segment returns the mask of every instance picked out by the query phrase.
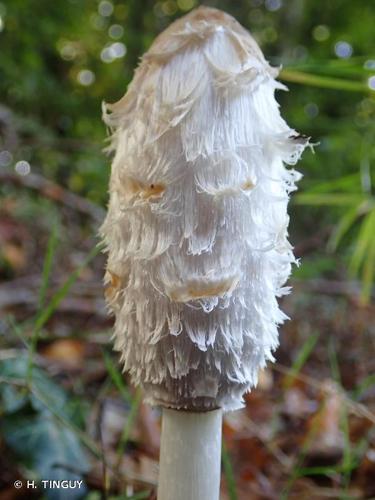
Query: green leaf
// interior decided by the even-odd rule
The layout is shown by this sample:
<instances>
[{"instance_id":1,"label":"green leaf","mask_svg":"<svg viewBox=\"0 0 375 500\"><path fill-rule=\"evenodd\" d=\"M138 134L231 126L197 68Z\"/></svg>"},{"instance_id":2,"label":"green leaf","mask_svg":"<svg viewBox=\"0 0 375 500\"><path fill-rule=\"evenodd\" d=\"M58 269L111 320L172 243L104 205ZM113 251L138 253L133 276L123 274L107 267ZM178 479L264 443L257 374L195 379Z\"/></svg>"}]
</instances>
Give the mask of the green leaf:
<instances>
[{"instance_id":1,"label":"green leaf","mask_svg":"<svg viewBox=\"0 0 375 500\"><path fill-rule=\"evenodd\" d=\"M75 426L75 409L74 400L42 370L38 368L34 368L31 387L26 385L26 378L28 370L28 359L25 355L20 357L4 360L0 363L0 376L9 382L0 386L0 395L5 413L2 419L2 427L3 435L7 443L14 451L25 465L36 470L41 480L58 479L72 480L81 478L83 473L87 471L89 467L88 461L80 442L82 438L80 429ZM81 497L85 492L85 488L71 490L59 489L47 491L47 497L53 500L58 500L68 498L76 499Z\"/></svg>"},{"instance_id":2,"label":"green leaf","mask_svg":"<svg viewBox=\"0 0 375 500\"><path fill-rule=\"evenodd\" d=\"M365 216L362 222L353 253L350 264L350 270L354 275L358 273L360 268L363 263L365 258L369 258L368 253L372 243L374 239L375 231L375 209Z\"/></svg>"},{"instance_id":3,"label":"green leaf","mask_svg":"<svg viewBox=\"0 0 375 500\"><path fill-rule=\"evenodd\" d=\"M43 396L47 403L57 411L61 412L66 418L70 418L72 416L69 410L68 398L66 392L49 378L45 372L38 368L34 368L32 384L32 390L36 391ZM0 375L9 379L10 383L13 380L25 383L28 369L28 359L25 355L20 357L5 360L0 363ZM37 411L44 411L46 407L32 393L29 398L33 408Z\"/></svg>"},{"instance_id":4,"label":"green leaf","mask_svg":"<svg viewBox=\"0 0 375 500\"><path fill-rule=\"evenodd\" d=\"M87 255L82 263L67 279L64 283L57 291L53 296L47 307L43 310L41 314L37 319L35 325L35 330L40 330L48 320L54 312L60 303L65 297L69 291L71 287L76 281L78 279L81 272L95 256L99 254L103 247L103 245L98 245L93 248Z\"/></svg>"},{"instance_id":5,"label":"green leaf","mask_svg":"<svg viewBox=\"0 0 375 500\"><path fill-rule=\"evenodd\" d=\"M371 374L363 379L361 381L354 390L353 393L353 399L357 400L361 397L363 393L369 389L374 387L375 389L375 374Z\"/></svg>"},{"instance_id":6,"label":"green leaf","mask_svg":"<svg viewBox=\"0 0 375 500\"><path fill-rule=\"evenodd\" d=\"M334 193L338 191L342 190L346 192L360 192L361 190L360 174L357 171L356 173L340 177L323 182L319 182L319 183L309 188L308 193Z\"/></svg>"},{"instance_id":7,"label":"green leaf","mask_svg":"<svg viewBox=\"0 0 375 500\"><path fill-rule=\"evenodd\" d=\"M119 391L121 395L126 402L131 403L131 396L127 388L124 383L122 374L117 367L113 362L112 358L110 356L107 352L103 351L104 363L112 381L116 387Z\"/></svg>"},{"instance_id":8,"label":"green leaf","mask_svg":"<svg viewBox=\"0 0 375 500\"><path fill-rule=\"evenodd\" d=\"M342 401L344 403L340 409L340 426L344 439L344 446L343 455L341 463L341 466L343 478L343 483L346 489L349 487L351 472L357 465L354 457L350 438L349 421L348 408L345 400ZM342 378L339 364L337 356L337 350L333 339L331 338L329 345L329 357L332 376L334 380L343 392L345 391L342 385Z\"/></svg>"},{"instance_id":9,"label":"green leaf","mask_svg":"<svg viewBox=\"0 0 375 500\"><path fill-rule=\"evenodd\" d=\"M117 467L119 467L121 462L122 457L127 443L132 429L134 425L141 403L142 399L142 390L138 387L136 393L132 401L130 411L120 439L119 444L117 450Z\"/></svg>"},{"instance_id":10,"label":"green leaf","mask_svg":"<svg viewBox=\"0 0 375 500\"><path fill-rule=\"evenodd\" d=\"M375 219L374 217L373 226L373 238L369 245L368 252L364 263L362 279L363 279L363 286L361 294L361 299L365 304L369 301L371 294L372 287L375 275Z\"/></svg>"},{"instance_id":11,"label":"green leaf","mask_svg":"<svg viewBox=\"0 0 375 500\"><path fill-rule=\"evenodd\" d=\"M341 218L331 235L327 246L330 251L335 251L343 237L347 233L358 217L360 205L348 210Z\"/></svg>"},{"instance_id":12,"label":"green leaf","mask_svg":"<svg viewBox=\"0 0 375 500\"><path fill-rule=\"evenodd\" d=\"M3 419L3 434L7 443L23 461L36 470L40 478L44 480L81 480L84 473L88 471L89 465L87 459L81 448L79 441L74 433L59 422L53 415L43 412L33 416L20 414L15 416L10 415ZM81 488L71 489L47 489L47 497L52 500L79 499L85 494L86 488L83 482Z\"/></svg>"},{"instance_id":13,"label":"green leaf","mask_svg":"<svg viewBox=\"0 0 375 500\"><path fill-rule=\"evenodd\" d=\"M41 309L45 301L50 276L52 268L53 258L54 257L58 241L58 235L59 223L57 219L53 225L51 233L48 242L46 254L44 260L42 276L42 280L41 287L39 293L39 298L38 303L39 309Z\"/></svg>"},{"instance_id":14,"label":"green leaf","mask_svg":"<svg viewBox=\"0 0 375 500\"><path fill-rule=\"evenodd\" d=\"M3 413L12 413L17 411L25 406L28 402L28 396L23 388L6 384L4 384L0 392L0 399L1 409Z\"/></svg>"},{"instance_id":15,"label":"green leaf","mask_svg":"<svg viewBox=\"0 0 375 500\"><path fill-rule=\"evenodd\" d=\"M308 205L314 205L318 206L322 205L333 206L346 206L344 207L355 205L362 203L366 200L367 196L362 194L338 193L329 193L325 194L306 192L295 196L294 199L297 204Z\"/></svg>"},{"instance_id":16,"label":"green leaf","mask_svg":"<svg viewBox=\"0 0 375 500\"><path fill-rule=\"evenodd\" d=\"M313 351L319 337L319 332L316 333L308 337L308 338L299 351L297 356L293 363L293 364L285 380L284 385L285 389L288 389L292 384L295 378L301 370L310 355Z\"/></svg>"},{"instance_id":17,"label":"green leaf","mask_svg":"<svg viewBox=\"0 0 375 500\"><path fill-rule=\"evenodd\" d=\"M312 74L290 69L283 69L280 73L280 79L289 82L302 84L306 86L311 86L330 89L357 92L370 93L372 92L365 82L337 78Z\"/></svg>"},{"instance_id":18,"label":"green leaf","mask_svg":"<svg viewBox=\"0 0 375 500\"><path fill-rule=\"evenodd\" d=\"M29 358L27 379L29 384L31 382L33 366L33 357L36 349L39 336L39 332L55 311L60 303L68 293L70 289L79 277L81 272L87 265L102 249L104 245L97 245L89 252L80 266L72 273L71 273L63 284L52 297L48 305L41 311L36 320L32 336L32 340L29 352Z\"/></svg>"}]
</instances>

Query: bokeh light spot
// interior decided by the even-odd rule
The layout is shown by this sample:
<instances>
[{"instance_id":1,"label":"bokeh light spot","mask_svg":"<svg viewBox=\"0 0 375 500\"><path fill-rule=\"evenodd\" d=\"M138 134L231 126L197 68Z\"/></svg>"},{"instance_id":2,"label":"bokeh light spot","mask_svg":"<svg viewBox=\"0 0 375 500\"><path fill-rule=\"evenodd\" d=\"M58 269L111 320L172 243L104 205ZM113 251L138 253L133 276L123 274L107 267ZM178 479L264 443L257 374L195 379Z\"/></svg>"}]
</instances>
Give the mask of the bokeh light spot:
<instances>
[{"instance_id":1,"label":"bokeh light spot","mask_svg":"<svg viewBox=\"0 0 375 500\"><path fill-rule=\"evenodd\" d=\"M110 50L114 58L121 58L125 56L126 52L126 45L120 42L115 42L117 43L113 43L110 47Z\"/></svg>"},{"instance_id":2,"label":"bokeh light spot","mask_svg":"<svg viewBox=\"0 0 375 500\"><path fill-rule=\"evenodd\" d=\"M335 44L334 50L337 57L347 59L345 58L350 58L353 52L353 48L352 47L348 42L344 41L340 41Z\"/></svg>"},{"instance_id":3,"label":"bokeh light spot","mask_svg":"<svg viewBox=\"0 0 375 500\"><path fill-rule=\"evenodd\" d=\"M313 30L313 35L314 39L320 42L326 41L329 37L330 35L330 31L327 25L317 25Z\"/></svg>"},{"instance_id":4,"label":"bokeh light spot","mask_svg":"<svg viewBox=\"0 0 375 500\"><path fill-rule=\"evenodd\" d=\"M11 163L13 158L12 154L8 151L6 150L4 150L0 152L0 166L7 166Z\"/></svg>"},{"instance_id":5,"label":"bokeh light spot","mask_svg":"<svg viewBox=\"0 0 375 500\"><path fill-rule=\"evenodd\" d=\"M196 2L195 0L177 0L177 5L181 11L187 11L191 9L195 6Z\"/></svg>"},{"instance_id":6,"label":"bokeh light spot","mask_svg":"<svg viewBox=\"0 0 375 500\"><path fill-rule=\"evenodd\" d=\"M114 59L111 54L111 53L108 46L101 51L100 57L103 62L107 63L111 63Z\"/></svg>"},{"instance_id":7,"label":"bokeh light spot","mask_svg":"<svg viewBox=\"0 0 375 500\"><path fill-rule=\"evenodd\" d=\"M313 118L315 118L319 113L319 108L317 104L313 102L309 102L311 103L306 104L304 108L305 113L308 117Z\"/></svg>"},{"instance_id":8,"label":"bokeh light spot","mask_svg":"<svg viewBox=\"0 0 375 500\"><path fill-rule=\"evenodd\" d=\"M114 8L113 4L109 1L107 0L103 0L99 3L98 10L99 14L104 17L108 17L112 15Z\"/></svg>"},{"instance_id":9,"label":"bokeh light spot","mask_svg":"<svg viewBox=\"0 0 375 500\"><path fill-rule=\"evenodd\" d=\"M24 160L20 160L22 161L18 161L15 165L15 169L16 173L22 176L25 176L29 174L31 170L30 164L26 161Z\"/></svg>"},{"instance_id":10,"label":"bokeh light spot","mask_svg":"<svg viewBox=\"0 0 375 500\"><path fill-rule=\"evenodd\" d=\"M276 11L280 9L282 5L282 0L265 0L265 6L267 10L272 11Z\"/></svg>"},{"instance_id":11,"label":"bokeh light spot","mask_svg":"<svg viewBox=\"0 0 375 500\"><path fill-rule=\"evenodd\" d=\"M168 16L170 16L174 15L177 11L177 7L176 3L172 0L168 0L164 2L163 2L161 7L164 14Z\"/></svg>"},{"instance_id":12,"label":"bokeh light spot","mask_svg":"<svg viewBox=\"0 0 375 500\"><path fill-rule=\"evenodd\" d=\"M105 30L108 25L108 20L105 18L95 13L90 16L90 22L94 29L99 30Z\"/></svg>"},{"instance_id":13,"label":"bokeh light spot","mask_svg":"<svg viewBox=\"0 0 375 500\"><path fill-rule=\"evenodd\" d=\"M265 42L270 43L271 43L277 40L278 36L277 31L272 27L267 27L262 33L262 38Z\"/></svg>"},{"instance_id":14,"label":"bokeh light spot","mask_svg":"<svg viewBox=\"0 0 375 500\"><path fill-rule=\"evenodd\" d=\"M124 44L120 42L115 42L109 46L105 47L101 52L100 56L102 61L106 63L110 63L114 61L116 59L121 58L125 56L127 50L125 44Z\"/></svg>"},{"instance_id":15,"label":"bokeh light spot","mask_svg":"<svg viewBox=\"0 0 375 500\"><path fill-rule=\"evenodd\" d=\"M78 53L77 48L75 44L71 42L63 42L60 47L60 55L64 60L69 61L73 60L77 57Z\"/></svg>"},{"instance_id":16,"label":"bokeh light spot","mask_svg":"<svg viewBox=\"0 0 375 500\"><path fill-rule=\"evenodd\" d=\"M370 60L366 60L364 64L364 69L371 70L375 70L375 60L371 59Z\"/></svg>"},{"instance_id":17,"label":"bokeh light spot","mask_svg":"<svg viewBox=\"0 0 375 500\"><path fill-rule=\"evenodd\" d=\"M117 24L113 24L115 25L111 25L108 31L110 38L115 39L119 39L123 36L124 32L124 28L121 25Z\"/></svg>"},{"instance_id":18,"label":"bokeh light spot","mask_svg":"<svg viewBox=\"0 0 375 500\"><path fill-rule=\"evenodd\" d=\"M368 78L368 86L371 90L375 90L375 75L372 75L372 76Z\"/></svg>"},{"instance_id":19,"label":"bokeh light spot","mask_svg":"<svg viewBox=\"0 0 375 500\"><path fill-rule=\"evenodd\" d=\"M92 71L87 69L84 69L79 71L77 76L77 80L81 85L85 86L89 86L93 84L95 80L95 75Z\"/></svg>"}]
</instances>

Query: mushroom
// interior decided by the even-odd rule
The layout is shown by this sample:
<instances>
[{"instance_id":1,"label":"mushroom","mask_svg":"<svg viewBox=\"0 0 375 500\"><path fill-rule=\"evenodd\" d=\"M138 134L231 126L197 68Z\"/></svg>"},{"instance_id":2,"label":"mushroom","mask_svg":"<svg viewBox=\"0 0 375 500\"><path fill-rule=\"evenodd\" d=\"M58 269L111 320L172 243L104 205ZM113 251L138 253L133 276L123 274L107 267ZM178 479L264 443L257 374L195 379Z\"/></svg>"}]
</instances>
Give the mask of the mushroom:
<instances>
[{"instance_id":1,"label":"mushroom","mask_svg":"<svg viewBox=\"0 0 375 500\"><path fill-rule=\"evenodd\" d=\"M290 129L280 115L274 92L286 87L275 80L279 70L270 67L252 36L231 16L213 8L199 7L170 25L154 42L143 57L125 96L117 103L103 105L104 120L113 132L110 148L114 153L110 185L110 198L107 215L101 231L108 252L107 275L109 306L115 314L115 349L121 353L121 360L135 385L142 386L147 404L162 406L163 412L159 488L159 500L214 500L219 498L222 413L244 407L243 395L257 384L258 370L264 367L278 345L278 327L287 317L279 308L276 298L290 291L284 285L296 260L288 240L287 200L301 174L285 167L297 162L309 140Z\"/></svg>"}]
</instances>

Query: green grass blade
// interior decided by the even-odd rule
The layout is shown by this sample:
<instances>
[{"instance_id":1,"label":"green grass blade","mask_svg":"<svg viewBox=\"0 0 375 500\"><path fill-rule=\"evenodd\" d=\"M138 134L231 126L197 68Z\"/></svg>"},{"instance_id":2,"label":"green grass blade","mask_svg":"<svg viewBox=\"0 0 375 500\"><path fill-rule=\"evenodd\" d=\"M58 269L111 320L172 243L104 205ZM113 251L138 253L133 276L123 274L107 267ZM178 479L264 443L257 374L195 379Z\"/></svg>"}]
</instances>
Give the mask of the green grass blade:
<instances>
[{"instance_id":1,"label":"green grass blade","mask_svg":"<svg viewBox=\"0 0 375 500\"><path fill-rule=\"evenodd\" d=\"M330 206L348 206L357 205L364 202L367 197L360 193L356 194L346 193L316 193L306 192L298 195L295 195L294 199L295 203L302 205L310 205L319 206L323 205Z\"/></svg>"},{"instance_id":2,"label":"green grass blade","mask_svg":"<svg viewBox=\"0 0 375 500\"><path fill-rule=\"evenodd\" d=\"M343 397L343 404L341 410L340 426L344 437L344 445L343 456L341 464L341 469L344 489L347 491L349 487L351 476L351 472L357 465L353 460L354 460L350 438L349 419L347 406ZM343 392L345 391L342 385L341 375L336 352L335 346L332 340L329 345L329 356L332 376L338 386L341 388Z\"/></svg>"},{"instance_id":3,"label":"green grass blade","mask_svg":"<svg viewBox=\"0 0 375 500\"><path fill-rule=\"evenodd\" d=\"M118 447L117 452L117 460L116 469L118 469L120 465L122 457L132 429L135 422L142 399L143 395L141 389L137 387L137 390L131 406L127 421L122 433Z\"/></svg>"},{"instance_id":4,"label":"green grass blade","mask_svg":"<svg viewBox=\"0 0 375 500\"><path fill-rule=\"evenodd\" d=\"M302 467L298 469L298 477L311 476L325 476L329 477L334 476L342 472L342 470L340 466L335 467L329 466L317 466L315 467Z\"/></svg>"},{"instance_id":5,"label":"green grass blade","mask_svg":"<svg viewBox=\"0 0 375 500\"><path fill-rule=\"evenodd\" d=\"M304 365L312 352L316 344L320 334L317 332L309 337L305 343L304 343L292 365L283 385L285 389L288 389L292 384L295 378L301 370Z\"/></svg>"},{"instance_id":6,"label":"green grass blade","mask_svg":"<svg viewBox=\"0 0 375 500\"><path fill-rule=\"evenodd\" d=\"M335 346L334 339L330 338L329 349L329 357L330 367L332 375L333 380L341 387L341 375L339 366L336 354L336 350Z\"/></svg>"},{"instance_id":7,"label":"green grass blade","mask_svg":"<svg viewBox=\"0 0 375 500\"><path fill-rule=\"evenodd\" d=\"M363 303L367 304L370 298L375 275L375 220L374 218L373 231L373 238L369 245L368 251L365 260L362 279L363 285L361 295L361 299Z\"/></svg>"},{"instance_id":8,"label":"green grass blade","mask_svg":"<svg viewBox=\"0 0 375 500\"><path fill-rule=\"evenodd\" d=\"M303 464L305 460L306 456L311 445L315 438L316 434L318 430L317 424L314 424L308 432L302 443L300 450L294 462L294 466L288 479L285 486L281 492L280 496L280 500L288 500L289 496L295 482L301 475L301 469L304 469ZM322 407L321 404L317 411L318 413Z\"/></svg>"},{"instance_id":9,"label":"green grass blade","mask_svg":"<svg viewBox=\"0 0 375 500\"><path fill-rule=\"evenodd\" d=\"M349 230L353 225L359 215L359 209L361 205L360 205L348 210L341 218L339 222L336 226L328 242L327 246L328 250L332 252L336 250L338 246L342 239Z\"/></svg>"},{"instance_id":10,"label":"green grass blade","mask_svg":"<svg viewBox=\"0 0 375 500\"><path fill-rule=\"evenodd\" d=\"M311 86L329 89L356 92L371 93L372 91L365 82L343 79L333 77L317 75L290 69L283 69L280 73L279 78L284 81L301 84L307 86Z\"/></svg>"},{"instance_id":11,"label":"green grass blade","mask_svg":"<svg viewBox=\"0 0 375 500\"><path fill-rule=\"evenodd\" d=\"M94 247L88 254L82 263L77 268L67 279L63 284L56 292L51 299L49 303L38 317L35 324L35 329L40 330L49 319L55 311L61 302L65 297L68 293L73 284L77 281L82 270L99 254L102 249L102 245Z\"/></svg>"},{"instance_id":12,"label":"green grass blade","mask_svg":"<svg viewBox=\"0 0 375 500\"><path fill-rule=\"evenodd\" d=\"M44 260L42 275L42 280L40 289L39 293L38 304L38 310L40 311L44 304L48 287L49 280L51 273L53 261L58 241L59 224L57 219L56 224L53 224L52 230L49 237L48 241L46 254Z\"/></svg>"},{"instance_id":13,"label":"green grass blade","mask_svg":"<svg viewBox=\"0 0 375 500\"><path fill-rule=\"evenodd\" d=\"M234 472L229 453L226 446L223 440L222 451L222 461L228 492L229 500L238 500L236 483L235 479Z\"/></svg>"},{"instance_id":14,"label":"green grass blade","mask_svg":"<svg viewBox=\"0 0 375 500\"><path fill-rule=\"evenodd\" d=\"M374 238L375 230L375 209L368 214L363 219L354 250L351 260L349 268L352 274L357 275L364 260Z\"/></svg>"},{"instance_id":15,"label":"green grass blade","mask_svg":"<svg viewBox=\"0 0 375 500\"><path fill-rule=\"evenodd\" d=\"M79 277L80 273L87 265L102 249L104 245L97 245L88 254L82 263L67 279L52 297L49 303L41 312L36 319L32 335L29 352L29 356L27 376L26 378L28 385L31 385L32 372L33 366L33 359L35 354L40 332L45 323L46 323L55 311L60 303L68 293L71 287Z\"/></svg>"},{"instance_id":16,"label":"green grass blade","mask_svg":"<svg viewBox=\"0 0 375 500\"><path fill-rule=\"evenodd\" d=\"M122 374L114 363L111 357L107 352L103 351L103 356L105 365L108 373L113 383L118 390L125 401L131 404L131 396L127 388L124 383Z\"/></svg>"},{"instance_id":17,"label":"green grass blade","mask_svg":"<svg viewBox=\"0 0 375 500\"><path fill-rule=\"evenodd\" d=\"M357 400L362 396L363 392L364 392L375 385L375 374L371 374L363 379L357 386L354 390L352 394L352 399Z\"/></svg>"},{"instance_id":18,"label":"green grass blade","mask_svg":"<svg viewBox=\"0 0 375 500\"><path fill-rule=\"evenodd\" d=\"M308 193L333 193L342 190L347 193L359 193L361 189L360 175L358 171L356 173L348 175L327 181L319 183L309 188Z\"/></svg>"},{"instance_id":19,"label":"green grass blade","mask_svg":"<svg viewBox=\"0 0 375 500\"><path fill-rule=\"evenodd\" d=\"M15 322L12 316L8 315L10 316L7 316L6 321L8 325L10 328L24 345L28 350L30 346L30 345L26 338L23 334L22 329Z\"/></svg>"}]
</instances>

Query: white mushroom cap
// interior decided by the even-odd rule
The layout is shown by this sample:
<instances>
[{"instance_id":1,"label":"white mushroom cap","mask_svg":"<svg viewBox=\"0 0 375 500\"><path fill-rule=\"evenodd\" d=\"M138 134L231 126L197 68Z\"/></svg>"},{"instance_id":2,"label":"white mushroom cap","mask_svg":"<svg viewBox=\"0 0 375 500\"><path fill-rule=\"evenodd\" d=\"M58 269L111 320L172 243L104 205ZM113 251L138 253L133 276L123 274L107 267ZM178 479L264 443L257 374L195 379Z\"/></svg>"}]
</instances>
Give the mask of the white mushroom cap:
<instances>
[{"instance_id":1,"label":"white mushroom cap","mask_svg":"<svg viewBox=\"0 0 375 500\"><path fill-rule=\"evenodd\" d=\"M104 106L104 119L113 131L110 149L115 153L112 167L108 213L101 231L108 253L106 278L108 303L115 316L115 346L135 385L143 385L148 403L167 407L201 411L217 408L231 410L243 406L243 394L256 384L258 370L273 358L272 352L278 345L278 327L286 318L279 308L276 298L288 292L283 286L295 261L287 236L289 195L301 175L284 165L296 163L308 141L289 128L280 115L274 96L275 89L285 87L273 79L278 71L269 66L251 35L232 17L216 9L200 7L169 26L155 41L143 57L125 96L117 104Z\"/></svg>"}]
</instances>

